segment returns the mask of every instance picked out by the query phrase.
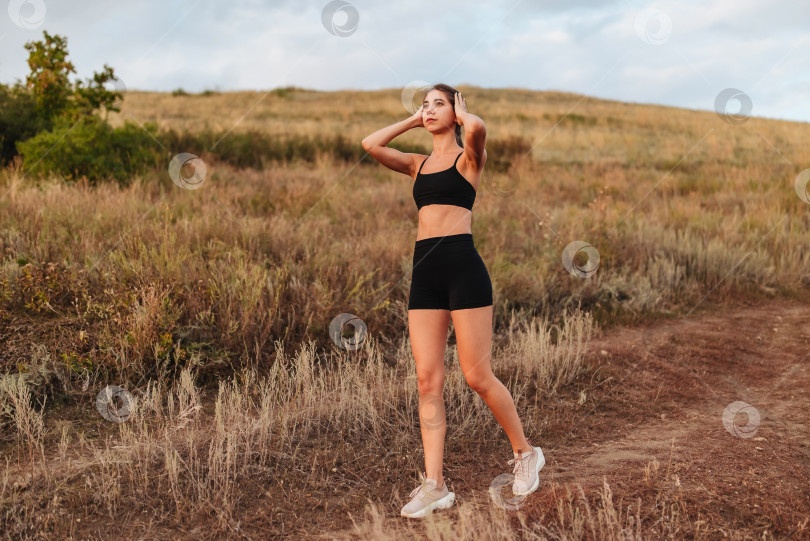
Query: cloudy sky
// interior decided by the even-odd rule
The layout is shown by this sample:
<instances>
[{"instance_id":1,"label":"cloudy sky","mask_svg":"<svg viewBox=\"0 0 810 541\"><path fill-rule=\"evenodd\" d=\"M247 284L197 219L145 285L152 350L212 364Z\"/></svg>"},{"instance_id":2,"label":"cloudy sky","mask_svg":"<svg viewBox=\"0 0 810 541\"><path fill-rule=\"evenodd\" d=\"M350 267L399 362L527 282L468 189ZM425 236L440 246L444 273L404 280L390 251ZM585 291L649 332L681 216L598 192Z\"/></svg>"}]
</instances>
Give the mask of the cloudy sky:
<instances>
[{"instance_id":1,"label":"cloudy sky","mask_svg":"<svg viewBox=\"0 0 810 541\"><path fill-rule=\"evenodd\" d=\"M738 98L721 101L726 112L810 122L810 2L803 0L704 0L659 2L595 0L519 0L374 2L367 0L141 0L128 2L79 0L2 0L9 8L0 14L0 82L8 84L27 75L25 42L42 39L43 30L67 37L70 56L80 78L85 79L109 63L126 88L165 91L181 87L189 91L250 89L262 90L291 85L321 90L403 88L417 81L565 91L630 102L662 104L709 111L717 109L716 99L726 89Z\"/></svg>"}]
</instances>

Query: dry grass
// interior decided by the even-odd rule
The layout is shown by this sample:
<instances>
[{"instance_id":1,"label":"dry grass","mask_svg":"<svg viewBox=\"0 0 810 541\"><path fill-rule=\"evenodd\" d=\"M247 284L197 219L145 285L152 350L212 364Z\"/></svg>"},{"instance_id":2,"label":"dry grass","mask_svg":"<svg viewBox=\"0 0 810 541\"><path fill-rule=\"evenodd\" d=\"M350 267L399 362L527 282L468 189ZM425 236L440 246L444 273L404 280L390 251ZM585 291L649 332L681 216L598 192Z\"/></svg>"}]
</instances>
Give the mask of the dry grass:
<instances>
[{"instance_id":1,"label":"dry grass","mask_svg":"<svg viewBox=\"0 0 810 541\"><path fill-rule=\"evenodd\" d=\"M36 523L44 510L55 521L53 535L70 526L58 518L61 500L69 498L73 505L94 510L88 518L114 520L134 509L162 509L166 519L190 532L198 531L194 525L204 518L210 534L238 534L241 508L251 503L251 494L262 478L290 478L289 468L306 473L307 481L326 486L339 481L345 473L332 464L302 463L303 448L328 448L336 438L353 438L367 441L365 452L380 452L384 440L413 446L419 406L415 367L407 339L398 346L395 366L387 366L377 341L370 337L357 352L335 350L319 369L312 344L289 358L278 344L279 355L268 373L262 377L251 367L220 383L208 409L191 369L185 368L171 387L151 382L141 394L136 394L132 415L125 422L98 427L103 436L88 442L81 431L64 427L55 450L32 459L33 477L26 480L26 492L3 485L0 499L10 504L2 518L9 531L24 536L44 526ZM581 347L593 332L587 315L577 311L565 320L566 327L577 328L577 342L562 341L555 346L532 329L528 337L516 330L511 336L534 361L500 367L504 373L526 370L574 377L581 358ZM457 366L448 361L445 392L448 412L449 438L462 438L472 430L498 431L497 425L480 397L470 390ZM42 414L26 406L28 391L23 378L6 377L1 396L10 398L17 432L38 450L42 449ZM537 388L547 396L554 391L538 383ZM520 400L520 391L509 380L512 393ZM458 355L454 347L450 349L447 361ZM71 441L78 432L79 442Z\"/></svg>"},{"instance_id":2,"label":"dry grass","mask_svg":"<svg viewBox=\"0 0 810 541\"><path fill-rule=\"evenodd\" d=\"M519 539L568 541L572 540L593 539L612 541L631 541L651 538L653 531L642 532L640 515L641 503L639 498L634 515L630 505L625 510L615 502L609 484L605 481L602 488L596 495L595 509L580 485L574 492L567 486L562 494L556 495L557 515L548 518L549 526L541 524L528 524L524 515L518 513L519 527L510 526L510 514L499 507L480 503L459 505L457 515L451 519L438 513L425 518L424 524L393 533L386 524L383 511L373 504L369 504L365 510L365 521L355 524L353 529L345 534L345 538L393 540L398 539L412 539L424 533L428 539L446 540L455 539L472 539L510 541ZM671 526L677 525L677 517L672 520L664 519L665 529L672 530ZM663 532L661 538L673 538Z\"/></svg>"},{"instance_id":3,"label":"dry grass","mask_svg":"<svg viewBox=\"0 0 810 541\"><path fill-rule=\"evenodd\" d=\"M280 534L288 514L330 513L315 501L291 495L281 481L335 484L348 492L363 487L363 465L381 454L419 448L415 369L407 339L407 296L416 217L408 178L375 164L345 164L322 154L313 166L297 164L254 172L209 162L207 184L193 192L176 188L163 170L125 187L66 185L58 179L30 179L13 166L0 173L0 331L7 345L1 353L0 426L9 428L0 449L9 467L1 480L2 529L20 535L76 533L77 524L64 516L67 509L102 529L121 520L146 535L235 536L258 514L269 516L273 534ZM726 124L712 113L618 103L565 94L464 88L470 110L486 120L490 142L521 136L533 146L529 156L495 157L482 179L473 220L473 237L492 277L495 299L493 368L531 422L559 391L577 396L593 370L583 363L583 349L595 331L660 315L684 315L700 304L744 297L805 295L810 281L810 214L793 189L793 180L810 162L810 131L807 124L753 118L739 127ZM357 141L380 127L406 117L397 91L324 93L295 91L286 96L249 93L181 97L130 92L116 123L130 117L181 130L228 129L248 111L236 130L259 129L275 135L342 132ZM615 503L607 481L598 494L555 493L557 514L523 536L624 539L678 531L677 496L641 508ZM503 438L502 430L459 372L452 339L447 360L448 442ZM434 516L425 528L430 538L461 537L509 538L521 529L495 508L461 502L454 520ZM136 398L136 410L127 422L112 426L92 411L92 399L109 382L128 387ZM327 334L331 319L343 312L357 314L370 328L370 336L357 353L336 349ZM600 252L600 270L587 280L574 277L562 267L561 250L574 239L588 241ZM356 524L356 537L408 536L407 532L387 532L382 511L372 505L368 519ZM419 458L397 457L387 482L394 485L419 470ZM410 132L397 140L431 148L425 133ZM638 515L660 514L661 525L640 530ZM77 417L65 425L56 421L67 411Z\"/></svg>"}]
</instances>

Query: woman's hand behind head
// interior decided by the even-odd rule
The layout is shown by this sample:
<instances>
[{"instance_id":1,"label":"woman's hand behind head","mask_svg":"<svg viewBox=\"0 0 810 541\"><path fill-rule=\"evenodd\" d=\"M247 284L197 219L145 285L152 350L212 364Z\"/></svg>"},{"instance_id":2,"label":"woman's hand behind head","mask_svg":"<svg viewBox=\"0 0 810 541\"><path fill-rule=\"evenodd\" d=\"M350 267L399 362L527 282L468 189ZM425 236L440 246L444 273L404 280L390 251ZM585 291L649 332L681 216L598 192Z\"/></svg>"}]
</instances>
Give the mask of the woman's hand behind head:
<instances>
[{"instance_id":1,"label":"woman's hand behind head","mask_svg":"<svg viewBox=\"0 0 810 541\"><path fill-rule=\"evenodd\" d=\"M409 120L413 121L413 128L425 127L423 119L423 107L420 106L416 111L410 118Z\"/></svg>"}]
</instances>

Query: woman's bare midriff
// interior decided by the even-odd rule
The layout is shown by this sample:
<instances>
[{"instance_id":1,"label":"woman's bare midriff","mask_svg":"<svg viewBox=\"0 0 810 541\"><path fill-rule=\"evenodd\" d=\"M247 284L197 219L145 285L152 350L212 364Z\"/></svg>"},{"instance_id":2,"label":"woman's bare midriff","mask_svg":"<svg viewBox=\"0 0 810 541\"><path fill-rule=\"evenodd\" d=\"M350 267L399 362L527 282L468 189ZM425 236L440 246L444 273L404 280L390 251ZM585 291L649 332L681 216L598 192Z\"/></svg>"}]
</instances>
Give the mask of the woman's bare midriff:
<instances>
[{"instance_id":1,"label":"woman's bare midriff","mask_svg":"<svg viewBox=\"0 0 810 541\"><path fill-rule=\"evenodd\" d=\"M420 240L426 238L446 236L466 233L471 235L471 220L472 212L465 208L453 205L430 204L423 207L418 211L418 221L417 236L416 240Z\"/></svg>"}]
</instances>

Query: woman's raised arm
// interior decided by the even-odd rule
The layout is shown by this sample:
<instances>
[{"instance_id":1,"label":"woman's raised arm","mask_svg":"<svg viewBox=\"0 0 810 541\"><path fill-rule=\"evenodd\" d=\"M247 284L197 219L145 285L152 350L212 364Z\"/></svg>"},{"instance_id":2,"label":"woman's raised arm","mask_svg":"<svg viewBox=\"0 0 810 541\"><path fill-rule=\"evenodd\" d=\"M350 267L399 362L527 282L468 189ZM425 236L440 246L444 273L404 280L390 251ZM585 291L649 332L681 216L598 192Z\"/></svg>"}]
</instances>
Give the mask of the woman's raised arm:
<instances>
[{"instance_id":1,"label":"woman's raised arm","mask_svg":"<svg viewBox=\"0 0 810 541\"><path fill-rule=\"evenodd\" d=\"M376 131L362 140L362 146L369 154L382 164L393 170L413 177L420 154L404 153L400 151L386 146L394 138L413 128L424 127L422 119L422 110L421 108L411 117Z\"/></svg>"}]
</instances>

